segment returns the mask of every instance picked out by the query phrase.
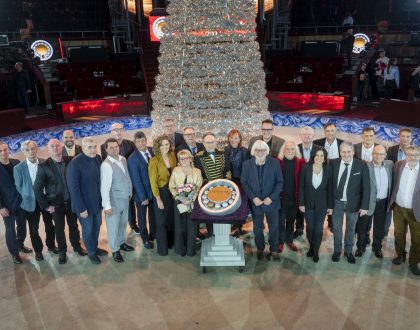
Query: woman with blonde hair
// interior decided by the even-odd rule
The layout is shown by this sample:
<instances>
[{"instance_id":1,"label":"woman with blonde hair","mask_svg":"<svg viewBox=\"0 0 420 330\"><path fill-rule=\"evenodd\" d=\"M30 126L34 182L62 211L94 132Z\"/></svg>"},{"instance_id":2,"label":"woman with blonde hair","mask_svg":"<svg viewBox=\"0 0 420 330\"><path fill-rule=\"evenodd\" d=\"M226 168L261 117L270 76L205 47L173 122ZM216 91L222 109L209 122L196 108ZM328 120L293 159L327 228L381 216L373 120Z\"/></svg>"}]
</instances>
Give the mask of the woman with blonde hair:
<instances>
[{"instance_id":1,"label":"woman with blonde hair","mask_svg":"<svg viewBox=\"0 0 420 330\"><path fill-rule=\"evenodd\" d=\"M201 171L194 166L193 157L190 151L183 149L178 152L177 156L178 162L178 166L174 168L169 183L169 189L175 201L174 206L174 212L175 220L174 224L175 240L175 253L182 256L194 256L196 253L196 246L195 242L197 234L197 225L191 219L191 213L194 202L202 185L202 178Z\"/></svg>"},{"instance_id":2,"label":"woman with blonde hair","mask_svg":"<svg viewBox=\"0 0 420 330\"><path fill-rule=\"evenodd\" d=\"M149 178L152 191L156 222L156 233L157 253L163 256L168 254L168 249L172 248L174 240L174 216L173 207L174 201L169 189L169 182L171 174L176 165L176 158L173 149L173 145L171 140L168 136L162 135L155 139L153 147L155 155L154 157L150 159L148 167Z\"/></svg>"}]
</instances>

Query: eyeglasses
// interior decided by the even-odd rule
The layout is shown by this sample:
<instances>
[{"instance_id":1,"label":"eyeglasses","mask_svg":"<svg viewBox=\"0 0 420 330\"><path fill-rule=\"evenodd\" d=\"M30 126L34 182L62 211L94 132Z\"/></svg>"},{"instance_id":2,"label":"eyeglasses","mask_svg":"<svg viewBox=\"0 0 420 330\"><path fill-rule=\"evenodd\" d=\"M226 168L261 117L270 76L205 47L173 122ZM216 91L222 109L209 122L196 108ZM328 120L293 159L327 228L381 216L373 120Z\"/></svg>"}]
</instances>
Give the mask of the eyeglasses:
<instances>
[{"instance_id":1,"label":"eyeglasses","mask_svg":"<svg viewBox=\"0 0 420 330\"><path fill-rule=\"evenodd\" d=\"M179 158L179 161L189 160L192 158L188 157L186 158Z\"/></svg>"},{"instance_id":2,"label":"eyeglasses","mask_svg":"<svg viewBox=\"0 0 420 330\"><path fill-rule=\"evenodd\" d=\"M112 130L112 131L117 132L122 132L125 130L122 128L115 128L113 129Z\"/></svg>"},{"instance_id":3,"label":"eyeglasses","mask_svg":"<svg viewBox=\"0 0 420 330\"><path fill-rule=\"evenodd\" d=\"M195 135L195 133L187 133L189 134L185 133L183 135L187 137L190 137Z\"/></svg>"},{"instance_id":4,"label":"eyeglasses","mask_svg":"<svg viewBox=\"0 0 420 330\"><path fill-rule=\"evenodd\" d=\"M264 132L270 132L274 129L270 128L272 129L260 129Z\"/></svg>"},{"instance_id":5,"label":"eyeglasses","mask_svg":"<svg viewBox=\"0 0 420 330\"><path fill-rule=\"evenodd\" d=\"M266 149L255 149L254 151L258 153L261 153L266 152Z\"/></svg>"},{"instance_id":6,"label":"eyeglasses","mask_svg":"<svg viewBox=\"0 0 420 330\"><path fill-rule=\"evenodd\" d=\"M406 157L419 157L420 155L420 154L413 154L407 153L406 155L405 153Z\"/></svg>"}]
</instances>

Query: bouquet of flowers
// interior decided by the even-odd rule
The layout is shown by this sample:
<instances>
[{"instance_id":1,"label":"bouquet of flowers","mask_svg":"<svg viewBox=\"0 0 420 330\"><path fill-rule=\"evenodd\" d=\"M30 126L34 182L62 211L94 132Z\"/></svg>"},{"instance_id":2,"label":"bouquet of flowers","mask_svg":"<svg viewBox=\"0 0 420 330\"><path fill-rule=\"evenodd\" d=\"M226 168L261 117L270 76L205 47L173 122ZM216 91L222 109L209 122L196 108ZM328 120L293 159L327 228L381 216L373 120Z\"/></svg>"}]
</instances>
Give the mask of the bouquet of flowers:
<instances>
[{"instance_id":1,"label":"bouquet of flowers","mask_svg":"<svg viewBox=\"0 0 420 330\"><path fill-rule=\"evenodd\" d=\"M176 200L178 201L178 205L177 206L180 213L191 212L193 207L193 202L195 198L196 191L196 187L193 184L189 183L185 183L176 187L177 193Z\"/></svg>"}]
</instances>

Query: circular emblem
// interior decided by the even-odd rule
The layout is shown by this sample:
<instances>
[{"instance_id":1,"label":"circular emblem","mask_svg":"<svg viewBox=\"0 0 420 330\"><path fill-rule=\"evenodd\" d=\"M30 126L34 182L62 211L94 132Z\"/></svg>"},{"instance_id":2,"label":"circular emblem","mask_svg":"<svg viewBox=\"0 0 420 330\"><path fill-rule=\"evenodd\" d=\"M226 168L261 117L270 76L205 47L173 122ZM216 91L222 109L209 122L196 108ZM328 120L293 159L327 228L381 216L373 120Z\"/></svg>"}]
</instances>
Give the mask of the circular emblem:
<instances>
[{"instance_id":1,"label":"circular emblem","mask_svg":"<svg viewBox=\"0 0 420 330\"><path fill-rule=\"evenodd\" d=\"M355 39L353 46L353 52L357 54L361 53L365 48L365 45L370 41L369 37L365 34L361 33L358 33L354 35Z\"/></svg>"},{"instance_id":2,"label":"circular emblem","mask_svg":"<svg viewBox=\"0 0 420 330\"><path fill-rule=\"evenodd\" d=\"M165 17L164 16L157 18L153 23L152 30L153 28L153 34L154 34L156 38L161 39L164 34L163 29L166 26Z\"/></svg>"},{"instance_id":3,"label":"circular emblem","mask_svg":"<svg viewBox=\"0 0 420 330\"><path fill-rule=\"evenodd\" d=\"M31 48L34 52L34 55L40 58L41 61L46 61L50 59L53 55L53 48L51 44L44 40L38 40L33 43L32 42Z\"/></svg>"}]
</instances>

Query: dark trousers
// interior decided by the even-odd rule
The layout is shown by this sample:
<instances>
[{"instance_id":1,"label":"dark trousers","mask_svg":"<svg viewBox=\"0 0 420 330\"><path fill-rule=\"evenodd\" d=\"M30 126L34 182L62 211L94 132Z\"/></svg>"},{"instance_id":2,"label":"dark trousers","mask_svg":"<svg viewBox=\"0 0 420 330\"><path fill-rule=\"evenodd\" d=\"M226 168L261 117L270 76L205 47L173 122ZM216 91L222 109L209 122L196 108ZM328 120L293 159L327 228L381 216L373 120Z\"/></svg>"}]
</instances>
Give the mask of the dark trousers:
<instances>
[{"instance_id":1,"label":"dark trousers","mask_svg":"<svg viewBox=\"0 0 420 330\"><path fill-rule=\"evenodd\" d=\"M390 99L395 97L396 87L397 89L396 81L394 80L386 80L385 83L385 88L384 86L385 92L385 98Z\"/></svg>"},{"instance_id":2,"label":"dark trousers","mask_svg":"<svg viewBox=\"0 0 420 330\"><path fill-rule=\"evenodd\" d=\"M52 214L55 225L55 233L59 251L64 254L67 250L67 245L65 233L65 224L66 220L69 228L69 235L70 241L74 251L77 251L81 249L80 242L80 235L77 222L77 217L71 210L71 203L67 203L55 207L55 212Z\"/></svg>"},{"instance_id":3,"label":"dark trousers","mask_svg":"<svg viewBox=\"0 0 420 330\"><path fill-rule=\"evenodd\" d=\"M9 209L10 216L3 218L5 226L5 234L6 244L10 254L13 256L19 255L19 247L23 246L24 241L26 236L26 223L25 212L21 209L16 212L12 213Z\"/></svg>"},{"instance_id":4,"label":"dark trousers","mask_svg":"<svg viewBox=\"0 0 420 330\"><path fill-rule=\"evenodd\" d=\"M359 80L358 82L357 89L357 101L360 102L363 100L364 100L364 91L366 83L366 80L364 81Z\"/></svg>"},{"instance_id":5,"label":"dark trousers","mask_svg":"<svg viewBox=\"0 0 420 330\"><path fill-rule=\"evenodd\" d=\"M41 252L43 247L41 241L41 249L38 251L35 245L39 248L39 244L38 239L40 240L39 231L39 227L40 217L42 213L42 218L44 223L45 233L46 238L45 243L48 249L52 249L56 247L55 240L55 228L52 215L46 210L41 210L37 202L35 211L31 212L25 211L30 231L30 235L32 244L35 251L38 252Z\"/></svg>"},{"instance_id":6,"label":"dark trousers","mask_svg":"<svg viewBox=\"0 0 420 330\"><path fill-rule=\"evenodd\" d=\"M417 222L414 216L413 210L401 207L399 205L395 205L393 214L395 234L395 248L398 255L399 256L407 255L405 250L407 230L409 227L411 238L411 245L409 253L409 263L413 265L420 263L420 222Z\"/></svg>"},{"instance_id":7,"label":"dark trousers","mask_svg":"<svg viewBox=\"0 0 420 330\"><path fill-rule=\"evenodd\" d=\"M93 255L96 253L98 246L98 239L102 220L101 217L101 212L99 211L98 213L94 214L89 213L87 218L78 217L80 223L82 228L82 235L83 241L85 245L89 255Z\"/></svg>"},{"instance_id":8,"label":"dark trousers","mask_svg":"<svg viewBox=\"0 0 420 330\"><path fill-rule=\"evenodd\" d=\"M154 205L156 224L156 233L157 253L163 256L168 254L168 249L172 248L174 240L174 202L173 197L170 192L168 186L164 186L166 187L159 188L159 194L163 202L164 206L163 210L159 209L157 205L156 198L153 199Z\"/></svg>"},{"instance_id":9,"label":"dark trousers","mask_svg":"<svg viewBox=\"0 0 420 330\"><path fill-rule=\"evenodd\" d=\"M128 222L130 226L132 229L139 224L137 224L136 210L135 203L133 198L132 197L129 201L128 218Z\"/></svg>"},{"instance_id":10,"label":"dark trousers","mask_svg":"<svg viewBox=\"0 0 420 330\"><path fill-rule=\"evenodd\" d=\"M388 199L383 199L377 201L373 216L373 234L372 251L380 251L382 248L382 240L385 236L385 226L388 215L387 210Z\"/></svg>"},{"instance_id":11,"label":"dark trousers","mask_svg":"<svg viewBox=\"0 0 420 330\"><path fill-rule=\"evenodd\" d=\"M176 253L182 256L188 255L189 256L194 256L196 253L196 245L197 227L195 223L191 219L191 213L187 212L183 213L180 213L175 202L174 207L174 220L175 242L175 253Z\"/></svg>"},{"instance_id":12,"label":"dark trousers","mask_svg":"<svg viewBox=\"0 0 420 330\"><path fill-rule=\"evenodd\" d=\"M372 221L372 216L366 215L364 215L357 220L356 229L357 237L357 241L356 245L358 249L362 252L365 252L366 247L367 243L367 238L369 234L369 228L370 224Z\"/></svg>"},{"instance_id":13,"label":"dark trousers","mask_svg":"<svg viewBox=\"0 0 420 330\"><path fill-rule=\"evenodd\" d=\"M293 242L294 225L297 214L297 209L296 205L293 200L289 202L282 200L282 207L280 211L279 222L279 244L287 243L288 244Z\"/></svg>"},{"instance_id":14,"label":"dark trousers","mask_svg":"<svg viewBox=\"0 0 420 330\"><path fill-rule=\"evenodd\" d=\"M29 108L30 106L28 94L26 89L24 88L17 88L16 91L16 95L18 103L24 110L25 112L25 114L29 114Z\"/></svg>"},{"instance_id":15,"label":"dark trousers","mask_svg":"<svg viewBox=\"0 0 420 330\"><path fill-rule=\"evenodd\" d=\"M278 240L279 235L278 233L279 215L279 211L273 211L271 212L265 212L266 219L268 224L269 232L269 236L268 240L270 247L270 252L277 252ZM255 243L258 250L264 250L265 244L264 235L263 231L264 227L263 223L264 219L264 212L255 212L252 209L253 225L253 230L255 238Z\"/></svg>"},{"instance_id":16,"label":"dark trousers","mask_svg":"<svg viewBox=\"0 0 420 330\"><path fill-rule=\"evenodd\" d=\"M140 203L136 203L137 211L138 224L140 232L140 235L144 243L149 241L153 241L156 235L156 225L154 207L153 200L149 200L149 205L143 205ZM147 228L147 221L149 224L149 231ZM148 215L148 222L147 219L147 213Z\"/></svg>"},{"instance_id":17,"label":"dark trousers","mask_svg":"<svg viewBox=\"0 0 420 330\"><path fill-rule=\"evenodd\" d=\"M298 210L297 209L296 218L296 232L301 233L299 234L303 233L304 229L304 214Z\"/></svg>"},{"instance_id":18,"label":"dark trousers","mask_svg":"<svg viewBox=\"0 0 420 330\"><path fill-rule=\"evenodd\" d=\"M320 245L322 241L323 233L323 227L324 221L327 211L326 209L306 209L305 211L306 227L306 231L308 242L309 240L310 248L317 256L319 249Z\"/></svg>"}]
</instances>

